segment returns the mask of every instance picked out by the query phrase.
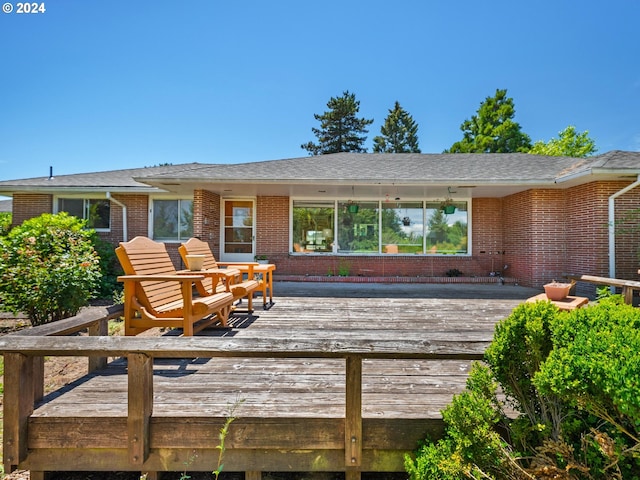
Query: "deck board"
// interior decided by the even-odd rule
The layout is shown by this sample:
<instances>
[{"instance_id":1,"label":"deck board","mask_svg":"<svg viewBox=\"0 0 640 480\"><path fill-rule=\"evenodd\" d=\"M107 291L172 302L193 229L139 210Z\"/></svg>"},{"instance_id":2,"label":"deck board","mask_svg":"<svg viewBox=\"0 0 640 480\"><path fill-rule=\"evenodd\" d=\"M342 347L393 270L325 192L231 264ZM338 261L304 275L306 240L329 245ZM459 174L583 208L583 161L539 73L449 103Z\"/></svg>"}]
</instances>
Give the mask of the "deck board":
<instances>
[{"instance_id":1,"label":"deck board","mask_svg":"<svg viewBox=\"0 0 640 480\"><path fill-rule=\"evenodd\" d=\"M344 415L344 359L213 358L209 359L157 359L154 365L154 416L222 416L236 399L244 400L237 412L238 416L332 418ZM520 300L386 298L276 297L276 304L269 310L256 310L253 315L235 314L230 317L231 328L211 328L200 332L199 336L242 337L269 339L370 338L397 340L420 337L455 342L485 342L491 339L496 322L508 315ZM363 417L424 418L427 410L431 418L440 418L440 411L464 386L470 363L457 360L384 360L368 359L363 362ZM34 412L33 417L56 417L126 416L127 396L126 362L119 360L110 364L109 368L83 378L63 391L48 395ZM180 335L179 329L161 333L166 336Z\"/></svg>"},{"instance_id":2,"label":"deck board","mask_svg":"<svg viewBox=\"0 0 640 480\"><path fill-rule=\"evenodd\" d=\"M331 297L279 296L276 285L275 304L268 310L256 310L253 314L233 313L229 320L231 328L207 328L196 335L221 340L223 355L206 358L181 358L169 352L168 358L155 358L153 368L153 411L150 420L150 454L144 465L149 471L180 468L193 454L193 449L201 449L192 470L211 470L216 454L217 432L235 401L242 400L234 414L238 417L229 433L226 464L232 469L259 471L345 469L345 361L341 342L356 347L362 360L362 463L358 468L364 471L403 471L403 453L413 450L426 431L437 437L442 431L441 410L463 389L472 362L458 359L456 352L480 352L493 336L495 325L527 298L496 299L388 297ZM117 359L108 365L43 398L29 418L29 456L22 467L46 471L66 459L81 469L131 469L127 449L128 377L126 359ZM302 346L308 349L311 341L319 355L310 356L302 352L299 358L262 358L262 351L272 352L272 345L283 344L286 349ZM233 356L235 339L250 339L258 355ZM197 351L207 353L185 338L175 347L181 353ZM74 350L75 343L56 337L62 355ZM180 337L180 330L155 331L149 336ZM404 359L391 358L403 345L408 353ZM416 352L433 354L433 359L419 359L410 352ZM379 352L378 358L366 358L373 351ZM445 360L439 355L455 352ZM103 451L109 451L108 462Z\"/></svg>"}]
</instances>

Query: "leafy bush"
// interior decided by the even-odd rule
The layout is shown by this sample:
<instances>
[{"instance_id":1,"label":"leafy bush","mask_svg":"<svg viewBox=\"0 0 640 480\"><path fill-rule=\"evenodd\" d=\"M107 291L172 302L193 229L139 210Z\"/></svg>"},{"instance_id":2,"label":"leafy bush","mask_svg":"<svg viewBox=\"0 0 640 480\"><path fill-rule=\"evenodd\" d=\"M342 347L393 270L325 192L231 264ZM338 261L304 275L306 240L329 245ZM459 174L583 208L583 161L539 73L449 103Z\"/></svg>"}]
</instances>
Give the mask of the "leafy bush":
<instances>
[{"instance_id":1,"label":"leafy bush","mask_svg":"<svg viewBox=\"0 0 640 480\"><path fill-rule=\"evenodd\" d=\"M6 235L9 231L11 227L12 219L12 214L9 212L0 212L0 236L2 236Z\"/></svg>"},{"instance_id":2,"label":"leafy bush","mask_svg":"<svg viewBox=\"0 0 640 480\"><path fill-rule=\"evenodd\" d=\"M115 253L114 246L109 242L100 238L97 234L93 234L91 240L98 255L101 274L96 293L96 298L107 299L112 299L121 296L123 289L123 284L117 281L117 276L124 274Z\"/></svg>"},{"instance_id":3,"label":"leafy bush","mask_svg":"<svg viewBox=\"0 0 640 480\"><path fill-rule=\"evenodd\" d=\"M464 393L456 396L443 413L446 428L444 438L436 442L427 442L418 449L415 458L405 457L405 467L412 480L480 478L505 479L640 479L640 394L640 310L621 304L620 295L604 299L599 305L562 313L549 302L525 303L516 308L509 317L497 325L493 341L485 354L486 366L473 365ZM504 414L508 406L515 410L508 417ZM505 394L503 403L496 392Z\"/></svg>"},{"instance_id":4,"label":"leafy bush","mask_svg":"<svg viewBox=\"0 0 640 480\"><path fill-rule=\"evenodd\" d=\"M91 241L92 231L84 229L85 222L65 213L55 214L46 214L25 221L22 225L15 227L4 237L0 237L0 308L5 311L20 312L27 314L33 325L39 325L75 315L82 306L86 305L94 292L100 277L99 259Z\"/></svg>"}]
</instances>

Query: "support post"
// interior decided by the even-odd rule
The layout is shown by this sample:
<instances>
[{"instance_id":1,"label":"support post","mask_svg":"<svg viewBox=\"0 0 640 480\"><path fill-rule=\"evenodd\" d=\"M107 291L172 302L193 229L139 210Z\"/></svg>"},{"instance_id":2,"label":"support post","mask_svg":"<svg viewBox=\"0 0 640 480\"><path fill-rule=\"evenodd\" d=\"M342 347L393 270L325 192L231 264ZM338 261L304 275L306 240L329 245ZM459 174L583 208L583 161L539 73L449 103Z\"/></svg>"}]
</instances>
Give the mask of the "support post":
<instances>
[{"instance_id":1,"label":"support post","mask_svg":"<svg viewBox=\"0 0 640 480\"><path fill-rule=\"evenodd\" d=\"M5 368L4 373L4 387L3 414L4 422L3 445L4 470L7 474L13 471L26 457L28 449L27 439L28 429L28 420L34 409L34 357L29 357L19 353L4 353Z\"/></svg>"},{"instance_id":2,"label":"support post","mask_svg":"<svg viewBox=\"0 0 640 480\"><path fill-rule=\"evenodd\" d=\"M153 406L153 358L141 353L129 353L128 357L128 442L129 460L132 465L140 466L147 460L150 448L149 427Z\"/></svg>"},{"instance_id":3,"label":"support post","mask_svg":"<svg viewBox=\"0 0 640 480\"><path fill-rule=\"evenodd\" d=\"M357 355L348 355L346 358L346 399L345 403L346 407L345 418L345 464L347 472L355 467L360 467L362 460L362 358ZM348 476L353 480L352 475Z\"/></svg>"},{"instance_id":4,"label":"support post","mask_svg":"<svg viewBox=\"0 0 640 480\"><path fill-rule=\"evenodd\" d=\"M104 318L88 327L88 332L90 336L108 336L108 318ZM101 369L106 368L107 364L107 357L98 357L90 356L88 359L88 369L89 373Z\"/></svg>"}]
</instances>

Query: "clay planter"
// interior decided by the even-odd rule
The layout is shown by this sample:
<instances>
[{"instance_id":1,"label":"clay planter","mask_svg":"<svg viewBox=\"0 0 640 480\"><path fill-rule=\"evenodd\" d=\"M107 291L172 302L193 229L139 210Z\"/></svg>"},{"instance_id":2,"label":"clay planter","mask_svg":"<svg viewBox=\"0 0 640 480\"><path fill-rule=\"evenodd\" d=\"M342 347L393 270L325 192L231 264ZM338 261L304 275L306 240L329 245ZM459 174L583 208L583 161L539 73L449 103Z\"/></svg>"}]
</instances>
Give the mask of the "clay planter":
<instances>
[{"instance_id":1,"label":"clay planter","mask_svg":"<svg viewBox=\"0 0 640 480\"><path fill-rule=\"evenodd\" d=\"M569 294L572 285L569 283L562 283L555 282L544 285L545 293L548 299L553 301L557 301L565 299Z\"/></svg>"},{"instance_id":2,"label":"clay planter","mask_svg":"<svg viewBox=\"0 0 640 480\"><path fill-rule=\"evenodd\" d=\"M205 259L205 255L194 254L186 255L187 267L192 271L200 271L203 267L203 263Z\"/></svg>"}]
</instances>

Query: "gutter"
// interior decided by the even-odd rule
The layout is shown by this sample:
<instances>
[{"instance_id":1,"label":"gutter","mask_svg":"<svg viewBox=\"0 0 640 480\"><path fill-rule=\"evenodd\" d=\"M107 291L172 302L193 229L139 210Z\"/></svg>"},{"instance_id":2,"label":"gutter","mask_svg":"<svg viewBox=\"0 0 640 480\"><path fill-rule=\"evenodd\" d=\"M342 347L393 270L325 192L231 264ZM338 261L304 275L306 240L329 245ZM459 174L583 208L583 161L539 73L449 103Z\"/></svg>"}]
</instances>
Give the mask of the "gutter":
<instances>
[{"instance_id":1,"label":"gutter","mask_svg":"<svg viewBox=\"0 0 640 480\"><path fill-rule=\"evenodd\" d=\"M609 243L609 278L616 278L615 261L615 199L640 185L640 175L638 175L636 181L619 191L611 195L608 200L608 223L609 227L608 231Z\"/></svg>"},{"instance_id":2,"label":"gutter","mask_svg":"<svg viewBox=\"0 0 640 480\"><path fill-rule=\"evenodd\" d=\"M118 205L122 208L122 222L123 236L123 240L125 243L128 239L127 216L127 209L126 205L112 197L111 192L107 190L106 194L106 198Z\"/></svg>"}]
</instances>

